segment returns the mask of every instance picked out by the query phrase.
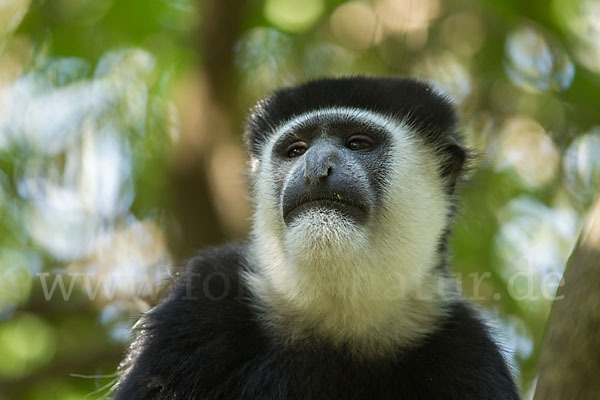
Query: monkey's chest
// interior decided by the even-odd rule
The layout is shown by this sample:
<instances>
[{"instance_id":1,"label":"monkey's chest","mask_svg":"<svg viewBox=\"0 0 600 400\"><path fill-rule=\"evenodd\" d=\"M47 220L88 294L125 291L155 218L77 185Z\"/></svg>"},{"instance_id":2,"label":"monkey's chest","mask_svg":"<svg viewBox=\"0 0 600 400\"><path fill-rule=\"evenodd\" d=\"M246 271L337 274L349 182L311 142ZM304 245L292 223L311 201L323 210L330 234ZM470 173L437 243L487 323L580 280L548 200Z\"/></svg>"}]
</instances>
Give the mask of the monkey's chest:
<instances>
[{"instance_id":1,"label":"monkey's chest","mask_svg":"<svg viewBox=\"0 0 600 400\"><path fill-rule=\"evenodd\" d=\"M454 379L455 369L441 368L440 360L419 359L412 354L395 359L358 361L341 352L324 349L288 349L260 348L238 349L238 356L247 351L248 358L241 357L235 366L228 363L212 370L215 374L215 380L204 398L227 399L286 399L290 400L335 399L466 399L483 397L456 396L457 384L460 380Z\"/></svg>"}]
</instances>

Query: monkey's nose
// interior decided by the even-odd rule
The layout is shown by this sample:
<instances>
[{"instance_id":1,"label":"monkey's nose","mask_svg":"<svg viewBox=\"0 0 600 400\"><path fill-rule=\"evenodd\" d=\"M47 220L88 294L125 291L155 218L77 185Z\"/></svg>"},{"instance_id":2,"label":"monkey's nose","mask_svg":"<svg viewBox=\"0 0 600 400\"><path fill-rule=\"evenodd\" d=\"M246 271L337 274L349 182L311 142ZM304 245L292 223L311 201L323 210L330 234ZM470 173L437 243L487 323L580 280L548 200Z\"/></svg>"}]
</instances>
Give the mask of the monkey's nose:
<instances>
[{"instance_id":1,"label":"monkey's nose","mask_svg":"<svg viewBox=\"0 0 600 400\"><path fill-rule=\"evenodd\" d=\"M303 178L308 185L318 185L319 183L323 183L333 174L336 161L335 152L329 151L324 151L320 149L310 149L305 156L305 162Z\"/></svg>"}]
</instances>

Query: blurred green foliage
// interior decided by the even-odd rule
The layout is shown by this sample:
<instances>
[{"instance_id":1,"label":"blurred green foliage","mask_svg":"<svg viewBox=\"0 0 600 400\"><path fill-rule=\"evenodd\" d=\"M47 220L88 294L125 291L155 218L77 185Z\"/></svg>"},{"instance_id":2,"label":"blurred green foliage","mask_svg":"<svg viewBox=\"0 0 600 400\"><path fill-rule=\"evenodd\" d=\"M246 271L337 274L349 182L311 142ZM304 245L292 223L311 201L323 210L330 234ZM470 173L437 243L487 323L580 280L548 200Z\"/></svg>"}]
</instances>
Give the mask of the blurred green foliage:
<instances>
[{"instance_id":1,"label":"blurred green foliage","mask_svg":"<svg viewBox=\"0 0 600 400\"><path fill-rule=\"evenodd\" d=\"M156 302L159 287L194 248L246 235L250 211L244 187L241 135L245 112L256 100L278 87L321 76L352 74L407 75L430 79L454 98L463 117L463 130L477 155L472 176L462 189L463 205L452 239L453 267L465 295L482 306L503 342L526 395L532 388L540 344L554 292L581 227L581 221L600 183L600 6L596 0L567 1L377 0L368 1L312 0L221 1L217 0L12 0L0 2L0 399L99 398L106 396L137 314Z\"/></svg>"}]
</instances>

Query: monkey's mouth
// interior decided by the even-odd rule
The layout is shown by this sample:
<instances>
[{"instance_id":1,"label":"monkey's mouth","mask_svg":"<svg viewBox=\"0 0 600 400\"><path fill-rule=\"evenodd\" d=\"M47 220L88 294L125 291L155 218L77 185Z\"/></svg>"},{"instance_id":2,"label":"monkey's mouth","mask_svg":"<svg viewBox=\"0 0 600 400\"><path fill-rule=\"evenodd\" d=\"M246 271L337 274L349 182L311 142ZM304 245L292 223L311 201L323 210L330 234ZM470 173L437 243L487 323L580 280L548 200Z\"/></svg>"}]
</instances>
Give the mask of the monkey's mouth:
<instances>
[{"instance_id":1,"label":"monkey's mouth","mask_svg":"<svg viewBox=\"0 0 600 400\"><path fill-rule=\"evenodd\" d=\"M334 193L332 196L325 196L301 198L290 207L286 207L283 211L284 222L289 223L307 211L320 209L327 210L335 210L343 215L359 222L363 222L366 218L368 214L368 208L365 204L346 198Z\"/></svg>"}]
</instances>

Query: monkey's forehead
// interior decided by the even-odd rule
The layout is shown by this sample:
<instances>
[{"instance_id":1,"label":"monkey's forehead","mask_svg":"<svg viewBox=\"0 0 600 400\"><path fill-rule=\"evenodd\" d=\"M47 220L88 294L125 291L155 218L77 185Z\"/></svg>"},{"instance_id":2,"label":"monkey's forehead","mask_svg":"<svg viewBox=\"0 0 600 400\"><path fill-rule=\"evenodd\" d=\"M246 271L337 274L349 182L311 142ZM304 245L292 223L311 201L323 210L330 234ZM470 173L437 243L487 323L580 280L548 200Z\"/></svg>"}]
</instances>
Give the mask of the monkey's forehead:
<instances>
[{"instance_id":1,"label":"monkey's forehead","mask_svg":"<svg viewBox=\"0 0 600 400\"><path fill-rule=\"evenodd\" d=\"M454 131L457 120L455 110L448 97L441 94L426 82L405 78L387 78L348 77L314 80L299 86L281 89L258 103L253 110L248 119L245 136L248 146L253 153L258 154L260 148L279 127L299 116L306 115L317 110L349 108L366 110L404 122L434 142L444 135Z\"/></svg>"}]
</instances>

